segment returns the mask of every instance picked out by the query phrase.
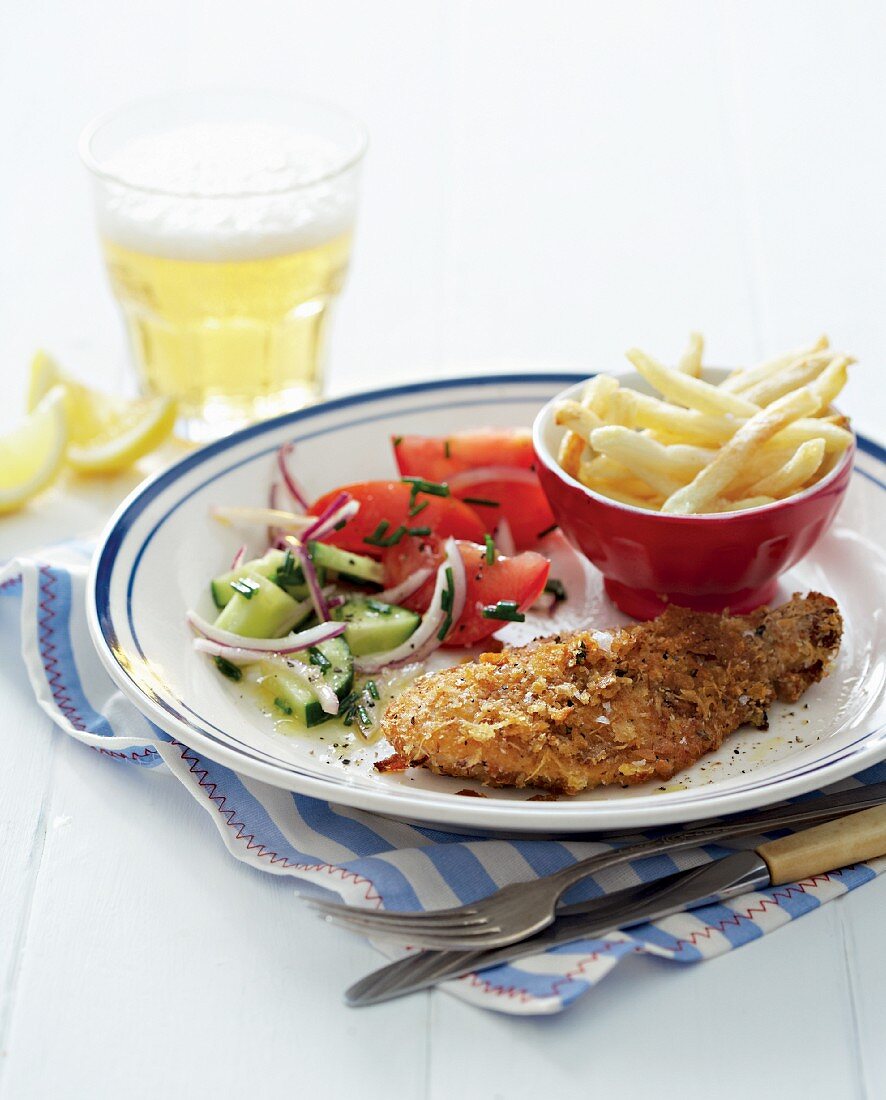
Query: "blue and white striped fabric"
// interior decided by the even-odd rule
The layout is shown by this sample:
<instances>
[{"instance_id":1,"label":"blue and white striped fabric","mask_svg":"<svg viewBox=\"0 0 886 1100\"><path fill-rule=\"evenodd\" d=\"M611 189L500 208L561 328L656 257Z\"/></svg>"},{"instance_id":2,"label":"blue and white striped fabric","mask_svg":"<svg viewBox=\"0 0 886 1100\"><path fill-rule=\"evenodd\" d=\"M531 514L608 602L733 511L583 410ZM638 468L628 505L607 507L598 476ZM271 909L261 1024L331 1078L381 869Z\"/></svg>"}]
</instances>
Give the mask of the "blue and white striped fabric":
<instances>
[{"instance_id":1,"label":"blue and white striped fabric","mask_svg":"<svg viewBox=\"0 0 886 1100\"><path fill-rule=\"evenodd\" d=\"M334 895L351 904L398 909L424 909L474 900L507 883L547 873L603 849L605 845L585 842L505 841L463 836L402 824L281 790L241 776L201 756L152 725L115 689L93 650L85 623L85 580L91 546L70 542L41 556L16 560L0 571L0 606L5 669L14 674L20 620L21 651L38 703L60 728L104 756L149 768L166 765L210 815L227 847L236 858L266 872L293 878L300 893ZM546 1014L560 1011L602 979L625 955L640 952L687 963L706 960L747 943L886 871L886 858L777 889L745 895L726 905L711 906L597 940L586 940L446 984L448 991L476 1005L511 1014ZM713 848L637 861L581 885L570 894L570 900L593 896L716 858L722 850ZM885 763L839 786L852 786L886 779Z\"/></svg>"}]
</instances>

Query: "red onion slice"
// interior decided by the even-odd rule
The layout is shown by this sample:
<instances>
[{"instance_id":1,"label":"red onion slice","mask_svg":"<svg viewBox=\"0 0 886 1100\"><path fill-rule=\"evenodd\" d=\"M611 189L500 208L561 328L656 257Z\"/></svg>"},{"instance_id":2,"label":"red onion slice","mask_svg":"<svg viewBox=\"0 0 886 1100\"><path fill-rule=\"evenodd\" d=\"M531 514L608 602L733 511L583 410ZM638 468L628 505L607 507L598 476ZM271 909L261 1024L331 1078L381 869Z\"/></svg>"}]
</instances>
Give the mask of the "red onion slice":
<instances>
[{"instance_id":1,"label":"red onion slice","mask_svg":"<svg viewBox=\"0 0 886 1100\"><path fill-rule=\"evenodd\" d=\"M344 523L356 515L360 508L359 502L355 500L349 500L321 524L305 532L302 537L306 539L320 540L330 535L339 525Z\"/></svg>"},{"instance_id":2,"label":"red onion slice","mask_svg":"<svg viewBox=\"0 0 886 1100\"><path fill-rule=\"evenodd\" d=\"M304 493L289 471L287 461L295 448L294 444L290 442L283 445L278 449L276 458L278 468L287 492L297 506L306 512L309 505Z\"/></svg>"},{"instance_id":3,"label":"red onion slice","mask_svg":"<svg viewBox=\"0 0 886 1100\"><path fill-rule=\"evenodd\" d=\"M345 631L347 623L324 622L312 628L275 639L259 639L241 635L219 628L210 623L194 611L188 611L186 618L190 626L205 638L220 645L232 646L259 654L283 654L301 651L337 637ZM297 606L303 615L307 601Z\"/></svg>"},{"instance_id":4,"label":"red onion slice","mask_svg":"<svg viewBox=\"0 0 886 1100\"><path fill-rule=\"evenodd\" d=\"M342 490L335 496L305 531L303 537L306 541L310 539L319 539L333 531L338 524L349 519L359 511L359 502L355 501L347 491Z\"/></svg>"},{"instance_id":5,"label":"red onion slice","mask_svg":"<svg viewBox=\"0 0 886 1100\"><path fill-rule=\"evenodd\" d=\"M245 559L247 551L247 547L246 544L242 544L236 553L231 563L230 570L231 571L237 570L243 563Z\"/></svg>"},{"instance_id":6,"label":"red onion slice","mask_svg":"<svg viewBox=\"0 0 886 1100\"><path fill-rule=\"evenodd\" d=\"M393 604L397 604L411 595L425 584L434 571L430 566L418 570L398 585L380 592L372 598L383 602Z\"/></svg>"},{"instance_id":7,"label":"red onion slice","mask_svg":"<svg viewBox=\"0 0 886 1100\"><path fill-rule=\"evenodd\" d=\"M463 563L456 541L450 537L445 544L446 556L437 569L436 583L429 607L416 631L401 645L392 650L355 659L355 668L362 673L373 673L384 667L423 660L443 643L438 634L446 618L442 605L442 595L447 586L446 568L452 568L453 582L452 626L456 624L464 608L466 593L466 580Z\"/></svg>"},{"instance_id":8,"label":"red onion slice","mask_svg":"<svg viewBox=\"0 0 886 1100\"><path fill-rule=\"evenodd\" d=\"M516 547L510 526L506 517L502 516L494 532L494 540L499 551L503 555L508 557L516 554Z\"/></svg>"},{"instance_id":9,"label":"red onion slice","mask_svg":"<svg viewBox=\"0 0 886 1100\"><path fill-rule=\"evenodd\" d=\"M203 637L193 639L193 646L196 651L201 652L213 657L220 657L239 667L257 662L262 659L262 654L239 647L220 644Z\"/></svg>"},{"instance_id":10,"label":"red onion slice","mask_svg":"<svg viewBox=\"0 0 886 1100\"><path fill-rule=\"evenodd\" d=\"M329 620L329 609L323 594L311 556L300 542L292 541L293 549L299 560L310 594L310 598L318 618L322 624Z\"/></svg>"},{"instance_id":11,"label":"red onion slice","mask_svg":"<svg viewBox=\"0 0 886 1100\"><path fill-rule=\"evenodd\" d=\"M209 513L216 519L227 524L253 526L274 525L282 530L297 533L302 532L313 523L313 517L301 515L283 510L271 508L233 506L229 507L213 506Z\"/></svg>"},{"instance_id":12,"label":"red onion slice","mask_svg":"<svg viewBox=\"0 0 886 1100\"><path fill-rule=\"evenodd\" d=\"M538 485L538 477L532 470L503 466L485 466L457 473L448 479L450 490L456 495L479 484L491 481L509 482L516 484L527 484Z\"/></svg>"}]
</instances>

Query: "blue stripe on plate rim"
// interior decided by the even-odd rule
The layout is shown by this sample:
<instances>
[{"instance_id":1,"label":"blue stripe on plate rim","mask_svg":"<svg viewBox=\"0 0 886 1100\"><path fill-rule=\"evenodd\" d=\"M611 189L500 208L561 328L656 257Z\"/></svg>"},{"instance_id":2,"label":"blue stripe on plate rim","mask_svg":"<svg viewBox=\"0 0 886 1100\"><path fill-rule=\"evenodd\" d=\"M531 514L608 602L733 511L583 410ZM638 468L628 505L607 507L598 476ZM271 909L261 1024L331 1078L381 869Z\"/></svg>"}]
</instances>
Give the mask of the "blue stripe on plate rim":
<instances>
[{"instance_id":1,"label":"blue stripe on plate rim","mask_svg":"<svg viewBox=\"0 0 886 1100\"><path fill-rule=\"evenodd\" d=\"M90 579L93 639L102 656L114 662L118 676L126 678L137 693L166 712L173 720L193 729L194 718L200 722L199 734L226 753L243 753L260 764L314 780L298 766L263 752L217 728L179 699L174 704L152 692L144 679L136 679L131 658L124 664L117 655L121 652L110 605L111 578L116 557L124 541L143 512L167 488L210 459L249 440L290 425L295 426L331 412L416 395L493 385L568 386L591 376L589 372L529 372L456 377L366 391L331 400L250 426L190 454L142 484L123 502L111 520L92 569ZM804 766L742 787L742 792L758 791L817 773L853 756L879 741L886 731L885 725ZM145 660L132 616L132 593L138 568L146 548L167 517L201 488L243 464L276 450L276 443L260 452L253 452L201 482L171 506L154 525L135 554L126 586L126 617L140 660ZM858 449L886 467L886 448L860 434L857 438ZM687 790L692 805L723 798L723 791L701 791L697 788ZM302 439L387 417L386 412L304 435ZM556 813L563 803L506 803L510 807L535 807ZM462 407L490 403L501 404L501 397L482 401L474 399L432 407ZM857 465L853 471L885 491L886 482ZM330 786L352 786L347 778L331 774L318 781ZM566 803L573 808L600 806L594 802ZM526 400L528 395L509 399L517 404ZM226 738L220 742L210 730ZM241 748L232 750L231 741Z\"/></svg>"}]
</instances>

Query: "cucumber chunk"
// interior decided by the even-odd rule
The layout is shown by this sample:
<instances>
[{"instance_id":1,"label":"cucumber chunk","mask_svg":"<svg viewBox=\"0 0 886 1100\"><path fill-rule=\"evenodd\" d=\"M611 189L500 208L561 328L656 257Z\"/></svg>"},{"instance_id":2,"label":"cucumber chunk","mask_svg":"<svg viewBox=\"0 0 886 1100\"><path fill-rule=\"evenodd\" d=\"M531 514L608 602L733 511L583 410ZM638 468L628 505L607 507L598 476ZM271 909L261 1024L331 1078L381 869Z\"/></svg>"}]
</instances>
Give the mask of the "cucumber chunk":
<instances>
[{"instance_id":1,"label":"cucumber chunk","mask_svg":"<svg viewBox=\"0 0 886 1100\"><path fill-rule=\"evenodd\" d=\"M421 617L416 613L398 606L383 603L370 597L354 596L331 612L333 619L348 623L344 636L354 656L359 656L391 650L405 642L418 627Z\"/></svg>"},{"instance_id":2,"label":"cucumber chunk","mask_svg":"<svg viewBox=\"0 0 886 1100\"><path fill-rule=\"evenodd\" d=\"M229 571L214 578L210 584L212 597L219 610L227 605L236 592L231 583L238 581L247 576L256 574L265 577L274 582L296 600L302 600L308 598L309 590L300 567L290 554L278 549L271 549L262 557L244 563L238 569ZM324 583L325 573L322 569L317 569L320 585Z\"/></svg>"},{"instance_id":3,"label":"cucumber chunk","mask_svg":"<svg viewBox=\"0 0 886 1100\"><path fill-rule=\"evenodd\" d=\"M369 557L348 551L318 541L309 541L307 547L315 566L320 566L337 573L340 578L357 583L371 583L384 585L384 573L382 564Z\"/></svg>"},{"instance_id":4,"label":"cucumber chunk","mask_svg":"<svg viewBox=\"0 0 886 1100\"><path fill-rule=\"evenodd\" d=\"M296 674L285 667L267 662L260 662L260 683L278 711L307 727L316 726L332 717L323 710L314 692ZM324 679L340 699L344 699L352 690L354 678L354 663L352 654L344 638L340 637L320 644L304 653L292 654L287 657L295 665L298 660L321 668Z\"/></svg>"},{"instance_id":5,"label":"cucumber chunk","mask_svg":"<svg viewBox=\"0 0 886 1100\"><path fill-rule=\"evenodd\" d=\"M312 610L310 604L302 606L291 596L266 577L258 573L247 573L236 582L244 591L232 590L232 595L214 622L217 627L242 635L255 638L273 638L283 636L310 616Z\"/></svg>"}]
</instances>

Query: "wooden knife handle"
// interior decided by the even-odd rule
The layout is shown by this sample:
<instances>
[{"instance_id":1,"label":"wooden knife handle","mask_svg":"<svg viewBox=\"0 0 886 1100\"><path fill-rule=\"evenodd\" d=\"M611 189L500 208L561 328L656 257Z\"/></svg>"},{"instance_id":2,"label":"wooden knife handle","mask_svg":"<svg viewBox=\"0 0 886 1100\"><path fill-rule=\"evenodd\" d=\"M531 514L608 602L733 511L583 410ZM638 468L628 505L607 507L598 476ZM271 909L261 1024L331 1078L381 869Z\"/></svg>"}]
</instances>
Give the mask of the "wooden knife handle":
<instances>
[{"instance_id":1,"label":"wooden knife handle","mask_svg":"<svg viewBox=\"0 0 886 1100\"><path fill-rule=\"evenodd\" d=\"M886 854L886 803L797 833L788 837L763 844L755 850L768 865L773 886L788 883Z\"/></svg>"}]
</instances>

